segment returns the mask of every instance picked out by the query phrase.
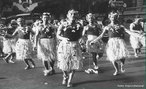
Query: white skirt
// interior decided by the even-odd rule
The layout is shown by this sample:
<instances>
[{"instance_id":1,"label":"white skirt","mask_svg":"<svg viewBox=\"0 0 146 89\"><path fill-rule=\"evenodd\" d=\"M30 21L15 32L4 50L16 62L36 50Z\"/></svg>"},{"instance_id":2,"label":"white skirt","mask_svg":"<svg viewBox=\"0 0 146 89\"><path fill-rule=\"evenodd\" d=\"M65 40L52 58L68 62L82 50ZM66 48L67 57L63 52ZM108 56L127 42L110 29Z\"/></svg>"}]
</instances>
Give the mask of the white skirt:
<instances>
[{"instance_id":1,"label":"white skirt","mask_svg":"<svg viewBox=\"0 0 146 89\"><path fill-rule=\"evenodd\" d=\"M40 39L38 43L37 50L37 57L42 60L45 61L54 61L56 58L56 43L54 42L56 42L54 38L50 39L46 38L42 38L44 39Z\"/></svg>"},{"instance_id":2,"label":"white skirt","mask_svg":"<svg viewBox=\"0 0 146 89\"><path fill-rule=\"evenodd\" d=\"M145 44L146 38L145 40L146 36L145 34L141 34L143 35L140 35L139 40L143 47L144 46L145 48Z\"/></svg>"},{"instance_id":3,"label":"white skirt","mask_svg":"<svg viewBox=\"0 0 146 89\"><path fill-rule=\"evenodd\" d=\"M15 52L16 40L17 39L5 39L4 37L3 44L3 52L6 54L10 53Z\"/></svg>"},{"instance_id":4,"label":"white skirt","mask_svg":"<svg viewBox=\"0 0 146 89\"><path fill-rule=\"evenodd\" d=\"M21 60L28 59L32 59L32 58L33 54L32 56L33 48L31 41L26 39L18 39L17 43L16 44L16 60Z\"/></svg>"},{"instance_id":5,"label":"white skirt","mask_svg":"<svg viewBox=\"0 0 146 89\"><path fill-rule=\"evenodd\" d=\"M59 45L57 55L58 53L58 62L57 66L62 70L65 71L76 70L80 68L80 64L82 64L81 61L82 57L81 48L79 42L75 41L76 42L65 41L61 41Z\"/></svg>"},{"instance_id":6,"label":"white skirt","mask_svg":"<svg viewBox=\"0 0 146 89\"><path fill-rule=\"evenodd\" d=\"M135 48L140 48L142 44L141 45L140 38L132 35L130 37L130 41L132 48L137 49Z\"/></svg>"},{"instance_id":7,"label":"white skirt","mask_svg":"<svg viewBox=\"0 0 146 89\"><path fill-rule=\"evenodd\" d=\"M117 38L110 38L107 44L106 52L107 56L107 60L108 60L112 62L113 62L117 60L119 60L123 58L129 57L129 51L128 51L125 43L123 39Z\"/></svg>"}]
</instances>

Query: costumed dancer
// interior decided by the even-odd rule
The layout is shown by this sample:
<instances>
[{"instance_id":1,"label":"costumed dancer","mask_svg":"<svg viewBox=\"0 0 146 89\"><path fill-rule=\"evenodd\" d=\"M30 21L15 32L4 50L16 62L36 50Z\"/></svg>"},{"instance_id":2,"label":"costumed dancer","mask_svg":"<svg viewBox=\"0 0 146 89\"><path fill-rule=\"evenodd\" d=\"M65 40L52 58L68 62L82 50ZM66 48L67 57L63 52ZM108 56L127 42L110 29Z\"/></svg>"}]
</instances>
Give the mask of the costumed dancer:
<instances>
[{"instance_id":1,"label":"costumed dancer","mask_svg":"<svg viewBox=\"0 0 146 89\"><path fill-rule=\"evenodd\" d=\"M133 48L135 57L136 57L140 56L138 55L141 51L142 45L143 44L141 40L141 37L136 37L138 36L131 35L130 37L130 41L132 48ZM137 15L134 22L130 24L130 31L131 31L138 34L142 36L144 33L144 28L141 23L142 20L143 19L138 16Z\"/></svg>"},{"instance_id":2,"label":"costumed dancer","mask_svg":"<svg viewBox=\"0 0 146 89\"><path fill-rule=\"evenodd\" d=\"M90 69L90 68L87 70L84 71L88 73L89 73L93 71L93 73L97 73L96 74L98 73L98 69L97 60L101 58L103 56L104 48L104 44L102 40L100 40L94 44L92 45L90 45L90 42L97 38L100 34L101 32L101 27L96 21L95 23L95 18L93 14L92 13L88 13L90 14L87 14L86 19L88 22L88 26L87 24L84 28L83 35L87 34L85 35L87 35L86 48L88 53L92 55L90 56L92 57L88 58L93 60L94 69ZM90 67L90 63L89 66Z\"/></svg>"},{"instance_id":3,"label":"costumed dancer","mask_svg":"<svg viewBox=\"0 0 146 89\"><path fill-rule=\"evenodd\" d=\"M24 61L26 65L25 69L28 70L26 69L34 68L35 66L35 64L33 60L32 59L33 46L31 41L30 38L30 34L33 34L32 29L27 26L25 26L24 19L20 18L18 18L17 21L18 26L13 34L13 36L17 36L16 35L18 36L18 41L16 43L16 60L22 60ZM32 65L31 66L29 62L31 62Z\"/></svg>"},{"instance_id":4,"label":"costumed dancer","mask_svg":"<svg viewBox=\"0 0 146 89\"><path fill-rule=\"evenodd\" d=\"M65 22L60 25L58 29L57 34L58 39L61 39L62 40L59 45L58 50L58 62L57 66L63 71L63 79L62 83L63 85L67 85L67 87L71 87L72 86L71 82L74 74L76 69L77 71L80 67L80 65L82 57L81 48L79 42L80 37L81 39L82 34L83 26L79 23L77 19L78 17L78 11L73 10L69 10L67 14L67 18Z\"/></svg>"},{"instance_id":5,"label":"costumed dancer","mask_svg":"<svg viewBox=\"0 0 146 89\"><path fill-rule=\"evenodd\" d=\"M11 60L15 57L15 47L17 39L17 38L14 37L14 38L11 36L14 32L16 29L17 24L15 20L12 20L8 28L6 28L6 32L4 36L3 45L3 53L8 55L5 55L7 56L2 59L8 63L13 63L15 62Z\"/></svg>"},{"instance_id":6,"label":"costumed dancer","mask_svg":"<svg viewBox=\"0 0 146 89\"><path fill-rule=\"evenodd\" d=\"M100 36L98 37L89 44L91 44L95 43L104 36L105 33L108 32L109 38L107 45L106 52L107 56L107 60L111 61L115 69L115 73L114 71L113 75L117 75L119 71L118 66L118 61L120 62L121 68L121 72L124 73L125 71L123 67L125 63L125 58L128 57L129 57L129 53L127 49L126 45L123 39L124 37L124 31L128 33L129 34L131 34L131 32L124 27L125 26L119 24L118 18L119 16L117 12L111 12L108 17L110 20L110 24L104 28L104 29Z\"/></svg>"},{"instance_id":7,"label":"costumed dancer","mask_svg":"<svg viewBox=\"0 0 146 89\"><path fill-rule=\"evenodd\" d=\"M51 75L55 73L54 66L55 61L56 57L56 37L55 30L54 26L50 23L51 17L50 13L43 13L41 18L43 22L42 21L42 25L38 26L38 27L35 34L35 46L37 49L37 57L42 60L43 64L45 68L44 72L44 76ZM49 61L49 66L48 64ZM50 69L49 67L50 64Z\"/></svg>"}]
</instances>

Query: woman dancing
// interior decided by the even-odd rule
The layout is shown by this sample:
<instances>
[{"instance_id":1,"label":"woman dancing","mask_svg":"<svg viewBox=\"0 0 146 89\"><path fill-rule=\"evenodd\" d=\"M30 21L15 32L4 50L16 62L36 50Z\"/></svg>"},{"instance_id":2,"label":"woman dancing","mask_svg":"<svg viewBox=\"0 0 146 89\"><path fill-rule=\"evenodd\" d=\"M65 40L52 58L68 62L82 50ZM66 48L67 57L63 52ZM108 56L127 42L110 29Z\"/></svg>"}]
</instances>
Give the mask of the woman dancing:
<instances>
[{"instance_id":1,"label":"woman dancing","mask_svg":"<svg viewBox=\"0 0 146 89\"><path fill-rule=\"evenodd\" d=\"M79 23L77 19L78 17L78 11L73 10L69 10L68 12L66 21L59 26L57 33L57 37L62 40L59 45L58 50L58 66L63 72L63 79L62 84L65 85L67 84L67 87L71 87L72 86L71 81L75 72L75 70L79 69L80 65L80 62L82 58L81 49L79 42L79 40L81 37L83 28L81 24Z\"/></svg>"},{"instance_id":2,"label":"woman dancing","mask_svg":"<svg viewBox=\"0 0 146 89\"><path fill-rule=\"evenodd\" d=\"M90 45L90 42L97 38L100 34L101 32L101 27L96 21L95 23L95 18L92 13L88 13L90 14L87 14L86 19L88 21L88 25L84 27L83 34L84 36L86 34L87 35L87 39L86 44L87 52L91 54L92 56L94 68L93 72L96 73L98 73L98 71L97 68L98 70L97 60L101 58L103 56L104 44L102 40L99 41L92 45ZM91 72L89 68L88 70L85 70L85 72L90 73Z\"/></svg>"},{"instance_id":3,"label":"woman dancing","mask_svg":"<svg viewBox=\"0 0 146 89\"><path fill-rule=\"evenodd\" d=\"M141 51L142 45L141 38L139 37L134 36L136 35L131 35L130 37L130 41L132 48L133 48L135 57L136 57L140 56L138 55ZM138 34L142 36L144 33L144 28L141 23L142 20L143 19L138 16L137 15L134 22L130 24L130 31L131 31Z\"/></svg>"},{"instance_id":4,"label":"woman dancing","mask_svg":"<svg viewBox=\"0 0 146 89\"><path fill-rule=\"evenodd\" d=\"M42 24L41 24L38 26L36 31L35 32L35 47L37 47L37 55L39 59L41 59L45 68L44 72L44 76L51 75L55 73L54 66L55 61L56 57L56 41L55 41L56 39L55 34L56 36L55 31L55 29L53 25L50 23L49 23L51 19L51 17L50 13L43 13L41 18L42 20ZM50 65L50 69L48 63L48 61Z\"/></svg>"},{"instance_id":5,"label":"woman dancing","mask_svg":"<svg viewBox=\"0 0 146 89\"><path fill-rule=\"evenodd\" d=\"M33 60L32 59L32 54L33 48L30 38L30 34L31 34L33 33L31 29L27 26L25 26L24 19L20 18L18 18L17 21L18 26L14 33L13 32L13 36L17 36L16 35L18 36L18 41L16 43L16 60L22 60L24 61L26 65L25 69L28 70L26 69L34 68L35 66L35 64ZM31 62L32 66L31 66L29 62Z\"/></svg>"},{"instance_id":6,"label":"woman dancing","mask_svg":"<svg viewBox=\"0 0 146 89\"><path fill-rule=\"evenodd\" d=\"M128 51L125 43L123 39L124 37L124 31L125 31L129 34L131 34L131 32L129 31L123 26L119 24L118 19L119 16L117 12L111 12L108 17L109 17L110 21L110 24L104 28L104 29L100 36L98 37L89 44L91 44L95 43L100 39L102 38L105 32L108 32L109 38L107 45L106 51L107 57L107 59L111 62L112 62L113 65L115 69L115 73L114 71L113 75L117 75L119 71L118 66L118 60L120 63L121 67L121 71L122 73L126 71L124 69L123 67L125 62L125 58L129 56L129 52Z\"/></svg>"},{"instance_id":7,"label":"woman dancing","mask_svg":"<svg viewBox=\"0 0 146 89\"><path fill-rule=\"evenodd\" d=\"M17 24L15 20L12 20L9 26L8 27L7 29L6 27L6 32L4 36L3 45L3 53L7 54L6 57L3 58L3 60L4 60L8 63L13 63L15 62L11 60L15 57L15 47L17 39L18 38L14 38L10 35L12 35L16 29L16 24Z\"/></svg>"}]
</instances>

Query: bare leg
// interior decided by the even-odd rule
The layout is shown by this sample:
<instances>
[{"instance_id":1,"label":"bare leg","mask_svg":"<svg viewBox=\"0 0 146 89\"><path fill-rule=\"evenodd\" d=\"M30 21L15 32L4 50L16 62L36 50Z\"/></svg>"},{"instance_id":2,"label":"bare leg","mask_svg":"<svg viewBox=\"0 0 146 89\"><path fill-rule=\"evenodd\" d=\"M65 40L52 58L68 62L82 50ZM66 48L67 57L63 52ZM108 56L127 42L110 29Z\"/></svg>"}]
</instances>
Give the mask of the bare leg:
<instances>
[{"instance_id":1,"label":"bare leg","mask_svg":"<svg viewBox=\"0 0 146 89\"><path fill-rule=\"evenodd\" d=\"M47 76L49 73L49 68L48 61L43 61L44 66L45 68L44 72L44 76Z\"/></svg>"},{"instance_id":2,"label":"bare leg","mask_svg":"<svg viewBox=\"0 0 146 89\"><path fill-rule=\"evenodd\" d=\"M67 85L67 87L72 87L71 81L72 81L73 76L75 72L75 70L71 70L73 71L70 71L68 80Z\"/></svg>"},{"instance_id":3,"label":"bare leg","mask_svg":"<svg viewBox=\"0 0 146 89\"><path fill-rule=\"evenodd\" d=\"M55 73L54 66L55 61L51 61L50 64L50 73L53 74Z\"/></svg>"},{"instance_id":4,"label":"bare leg","mask_svg":"<svg viewBox=\"0 0 146 89\"><path fill-rule=\"evenodd\" d=\"M68 80L68 76L67 71L63 71L63 79L62 84L65 85L66 85Z\"/></svg>"},{"instance_id":5,"label":"bare leg","mask_svg":"<svg viewBox=\"0 0 146 89\"><path fill-rule=\"evenodd\" d=\"M96 69L98 69L97 62L97 58L99 58L99 54L98 56L97 53L92 53L93 61L94 69L98 70Z\"/></svg>"},{"instance_id":6,"label":"bare leg","mask_svg":"<svg viewBox=\"0 0 146 89\"><path fill-rule=\"evenodd\" d=\"M16 53L12 53L9 60L9 63L14 63L13 58L14 60L15 54Z\"/></svg>"},{"instance_id":7,"label":"bare leg","mask_svg":"<svg viewBox=\"0 0 146 89\"><path fill-rule=\"evenodd\" d=\"M8 53L10 54L6 54L8 55L2 59L7 63L9 63L9 58L11 57L12 53Z\"/></svg>"},{"instance_id":8,"label":"bare leg","mask_svg":"<svg viewBox=\"0 0 146 89\"><path fill-rule=\"evenodd\" d=\"M125 71L124 67L123 69L125 63L125 59L121 59L121 72L124 73Z\"/></svg>"},{"instance_id":9,"label":"bare leg","mask_svg":"<svg viewBox=\"0 0 146 89\"><path fill-rule=\"evenodd\" d=\"M30 59L24 59L24 63L26 64L25 70L30 69L31 68L28 61Z\"/></svg>"},{"instance_id":10,"label":"bare leg","mask_svg":"<svg viewBox=\"0 0 146 89\"><path fill-rule=\"evenodd\" d=\"M112 62L112 63L115 69L115 72L113 74L115 77L117 75L119 70L118 69L118 63L115 61Z\"/></svg>"},{"instance_id":11,"label":"bare leg","mask_svg":"<svg viewBox=\"0 0 146 89\"><path fill-rule=\"evenodd\" d=\"M32 68L35 68L35 64L33 60L31 59L28 60L32 63Z\"/></svg>"},{"instance_id":12,"label":"bare leg","mask_svg":"<svg viewBox=\"0 0 146 89\"><path fill-rule=\"evenodd\" d=\"M137 59L138 55L138 49L136 49L138 48L134 49L134 55Z\"/></svg>"},{"instance_id":13,"label":"bare leg","mask_svg":"<svg viewBox=\"0 0 146 89\"><path fill-rule=\"evenodd\" d=\"M48 61L43 61L43 64L45 68L45 70L49 70Z\"/></svg>"}]
</instances>

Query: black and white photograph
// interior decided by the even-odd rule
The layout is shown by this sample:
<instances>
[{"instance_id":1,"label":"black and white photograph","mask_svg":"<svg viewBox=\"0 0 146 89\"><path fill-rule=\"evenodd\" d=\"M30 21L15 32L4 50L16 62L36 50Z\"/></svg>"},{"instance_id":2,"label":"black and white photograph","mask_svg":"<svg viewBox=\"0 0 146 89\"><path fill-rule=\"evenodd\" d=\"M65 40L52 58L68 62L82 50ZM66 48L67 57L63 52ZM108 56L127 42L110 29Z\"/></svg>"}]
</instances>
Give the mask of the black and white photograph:
<instances>
[{"instance_id":1,"label":"black and white photograph","mask_svg":"<svg viewBox=\"0 0 146 89\"><path fill-rule=\"evenodd\" d=\"M145 49L146 33L145 29L146 25L146 21L145 16L146 5L145 0L0 0L0 89L145 89L145 71L146 47Z\"/></svg>"}]
</instances>

